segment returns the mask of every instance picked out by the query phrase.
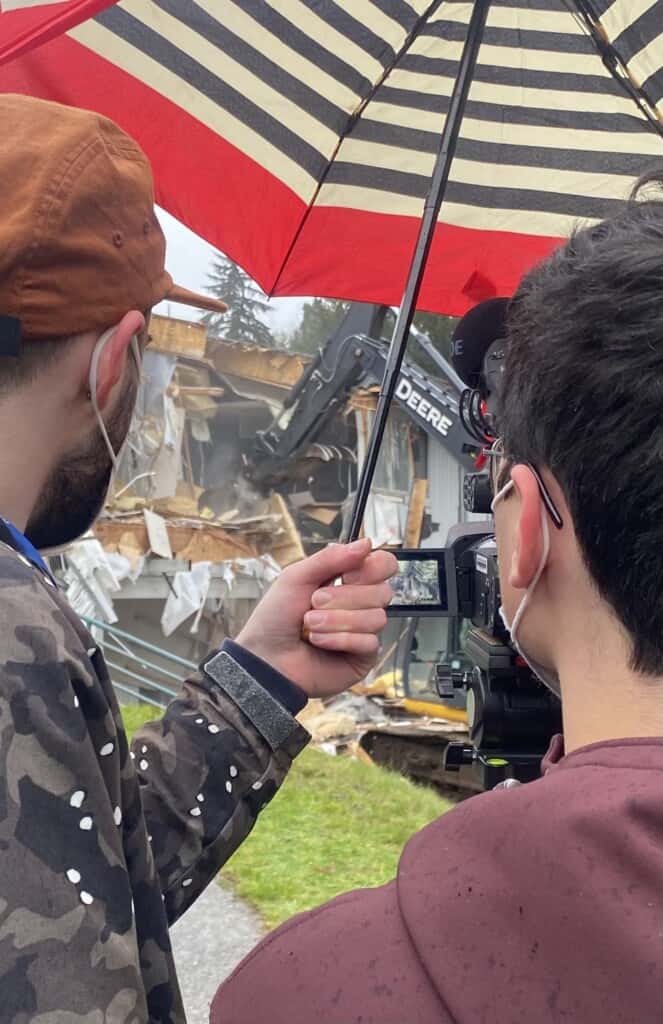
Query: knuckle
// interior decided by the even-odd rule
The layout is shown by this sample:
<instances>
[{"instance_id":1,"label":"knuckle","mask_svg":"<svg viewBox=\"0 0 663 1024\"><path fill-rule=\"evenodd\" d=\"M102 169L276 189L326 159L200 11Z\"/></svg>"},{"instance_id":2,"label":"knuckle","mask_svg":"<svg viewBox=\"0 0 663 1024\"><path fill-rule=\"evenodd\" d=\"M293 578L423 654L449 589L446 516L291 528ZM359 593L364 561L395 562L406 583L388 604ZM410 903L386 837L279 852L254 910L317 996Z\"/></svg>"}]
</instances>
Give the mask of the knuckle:
<instances>
[{"instance_id":1,"label":"knuckle","mask_svg":"<svg viewBox=\"0 0 663 1024\"><path fill-rule=\"evenodd\" d=\"M387 557L385 561L385 571L389 573L389 577L395 575L398 571L398 561L395 555L389 552L390 553L385 553Z\"/></svg>"}]
</instances>

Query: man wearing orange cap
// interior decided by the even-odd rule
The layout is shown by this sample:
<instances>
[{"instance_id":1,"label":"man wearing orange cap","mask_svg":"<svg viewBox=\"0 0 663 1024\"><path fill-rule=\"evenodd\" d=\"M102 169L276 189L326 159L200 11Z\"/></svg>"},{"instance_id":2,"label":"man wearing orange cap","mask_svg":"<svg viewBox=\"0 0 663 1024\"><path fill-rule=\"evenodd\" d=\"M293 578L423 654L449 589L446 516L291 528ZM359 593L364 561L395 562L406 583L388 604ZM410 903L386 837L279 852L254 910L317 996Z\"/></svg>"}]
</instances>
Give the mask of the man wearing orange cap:
<instances>
[{"instance_id":1,"label":"man wearing orange cap","mask_svg":"<svg viewBox=\"0 0 663 1024\"><path fill-rule=\"evenodd\" d=\"M150 308L164 298L213 309L220 304L176 287L164 268L165 242L154 212L151 173L143 152L118 127L98 115L24 97L4 95L0 99L0 426L0 758L0 1015L4 1024L27 1021L182 1022L184 1016L169 945L168 927L191 904L250 830L261 809L273 795L308 736L294 717L309 697L337 693L363 676L374 662L395 559L363 542L329 548L283 572L238 638L212 653L159 720L138 733L130 753L102 653L61 595L39 551L69 542L89 528L100 509L132 415ZM324 585L342 575L343 586Z\"/></svg>"}]
</instances>

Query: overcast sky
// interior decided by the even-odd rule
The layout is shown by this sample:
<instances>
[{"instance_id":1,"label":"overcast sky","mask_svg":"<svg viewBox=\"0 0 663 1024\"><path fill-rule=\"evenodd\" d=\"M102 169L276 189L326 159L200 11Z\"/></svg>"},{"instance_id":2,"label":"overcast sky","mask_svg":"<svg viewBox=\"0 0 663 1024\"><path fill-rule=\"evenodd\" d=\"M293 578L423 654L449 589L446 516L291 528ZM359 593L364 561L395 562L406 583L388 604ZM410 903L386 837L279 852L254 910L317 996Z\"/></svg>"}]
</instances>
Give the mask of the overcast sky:
<instances>
[{"instance_id":1,"label":"overcast sky","mask_svg":"<svg viewBox=\"0 0 663 1024\"><path fill-rule=\"evenodd\" d=\"M167 241L167 251L166 264L168 270L179 285L198 291L206 292L206 280L214 252L214 248L162 209L158 209L159 216ZM298 324L304 299L294 298L271 299L272 309L267 319L270 326L276 330L291 330ZM167 303L162 303L155 308L157 312L180 318L199 319L200 311L172 303L169 312Z\"/></svg>"}]
</instances>

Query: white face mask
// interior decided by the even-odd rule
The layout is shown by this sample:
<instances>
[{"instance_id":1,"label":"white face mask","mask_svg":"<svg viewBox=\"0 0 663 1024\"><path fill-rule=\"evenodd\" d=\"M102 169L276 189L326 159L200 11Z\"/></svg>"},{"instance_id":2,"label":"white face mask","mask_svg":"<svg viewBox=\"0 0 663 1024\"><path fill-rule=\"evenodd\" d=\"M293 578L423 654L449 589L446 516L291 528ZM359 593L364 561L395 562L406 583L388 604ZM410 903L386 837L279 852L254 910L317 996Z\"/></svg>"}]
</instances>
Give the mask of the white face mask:
<instances>
[{"instance_id":1,"label":"white face mask","mask_svg":"<svg viewBox=\"0 0 663 1024\"><path fill-rule=\"evenodd\" d=\"M510 633L513 646L537 677L557 696L561 697L561 686L559 677L555 670L546 667L535 661L527 654L519 643L517 634L525 611L531 601L532 595L545 567L550 549L550 532L545 508L542 501L540 505L543 547L540 561L536 571L522 598L510 625L503 603L499 609L499 614L505 627ZM513 481L509 481L495 496L491 504L491 511L493 511L497 502L505 497L514 486Z\"/></svg>"},{"instance_id":2,"label":"white face mask","mask_svg":"<svg viewBox=\"0 0 663 1024\"><path fill-rule=\"evenodd\" d=\"M103 333L96 342L91 359L89 377L89 390L90 398L97 420L98 425L109 454L113 468L107 494L111 493L114 481L118 471L123 444L117 453L113 448L97 400L97 378L99 362L105 345L117 329L117 324ZM140 377L141 363L141 357L138 339L136 335L131 338L130 347Z\"/></svg>"}]
</instances>

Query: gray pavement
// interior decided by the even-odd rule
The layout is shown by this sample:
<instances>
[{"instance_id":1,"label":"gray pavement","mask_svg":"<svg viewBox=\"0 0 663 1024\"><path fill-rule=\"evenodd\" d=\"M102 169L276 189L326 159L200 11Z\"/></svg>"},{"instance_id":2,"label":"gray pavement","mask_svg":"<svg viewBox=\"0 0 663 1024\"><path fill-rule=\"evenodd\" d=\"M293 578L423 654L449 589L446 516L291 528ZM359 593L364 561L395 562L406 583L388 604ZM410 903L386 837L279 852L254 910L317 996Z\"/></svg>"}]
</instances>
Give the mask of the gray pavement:
<instances>
[{"instance_id":1,"label":"gray pavement","mask_svg":"<svg viewBox=\"0 0 663 1024\"><path fill-rule=\"evenodd\" d=\"M188 1024L208 1024L209 1005L219 984L257 943L265 932L256 913L229 890L213 881L195 903L171 930L171 938Z\"/></svg>"}]
</instances>

